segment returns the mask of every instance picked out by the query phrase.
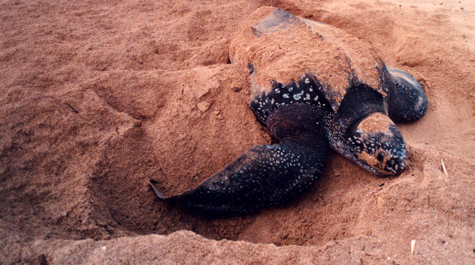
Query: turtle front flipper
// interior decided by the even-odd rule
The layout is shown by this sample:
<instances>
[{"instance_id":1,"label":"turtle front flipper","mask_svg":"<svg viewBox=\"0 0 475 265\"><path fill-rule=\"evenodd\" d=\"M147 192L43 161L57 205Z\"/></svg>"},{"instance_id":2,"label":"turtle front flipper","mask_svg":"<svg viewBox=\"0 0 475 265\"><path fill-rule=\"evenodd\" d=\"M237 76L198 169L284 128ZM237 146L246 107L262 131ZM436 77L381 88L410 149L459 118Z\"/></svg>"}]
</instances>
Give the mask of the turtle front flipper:
<instances>
[{"instance_id":1,"label":"turtle front flipper","mask_svg":"<svg viewBox=\"0 0 475 265\"><path fill-rule=\"evenodd\" d=\"M317 108L304 104L292 104L278 109L271 114L267 121L267 127L281 143L274 145L261 145L253 147L241 155L221 171L206 180L193 190L186 191L180 195L169 197L165 197L152 185L158 196L166 202L177 206L193 213L209 217L225 217L248 214L263 208L281 204L301 194L312 185L323 170L328 149L328 143L322 125L317 123L320 118Z\"/></svg>"},{"instance_id":2,"label":"turtle front flipper","mask_svg":"<svg viewBox=\"0 0 475 265\"><path fill-rule=\"evenodd\" d=\"M391 67L386 67L391 77L393 85L388 90L388 97L385 98L388 105L388 113L390 118L395 122L410 122L418 120L425 115L428 107L428 101L423 89L419 82L418 82L407 72Z\"/></svg>"}]
</instances>

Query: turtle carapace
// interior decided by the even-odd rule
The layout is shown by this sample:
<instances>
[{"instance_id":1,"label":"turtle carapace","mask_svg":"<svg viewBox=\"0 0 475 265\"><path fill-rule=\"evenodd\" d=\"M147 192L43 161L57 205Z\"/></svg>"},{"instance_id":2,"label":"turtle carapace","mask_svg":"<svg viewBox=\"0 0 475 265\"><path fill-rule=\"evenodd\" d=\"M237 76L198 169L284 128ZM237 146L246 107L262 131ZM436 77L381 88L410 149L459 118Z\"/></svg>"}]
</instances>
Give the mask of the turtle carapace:
<instances>
[{"instance_id":1,"label":"turtle carapace","mask_svg":"<svg viewBox=\"0 0 475 265\"><path fill-rule=\"evenodd\" d=\"M230 60L239 67L248 67L251 81L251 92L250 107L259 121L268 128L271 134L280 142L274 145L261 145L251 148L223 169L193 189L176 196L166 197L152 184L155 193L163 200L194 213L210 217L224 217L251 213L263 208L280 204L294 198L313 185L323 170L329 147L368 171L380 175L398 175L406 168L408 161L404 140L394 122L413 122L424 116L428 106L427 99L420 84L407 72L387 66L371 45L329 25L297 17L286 11L271 7L261 7L250 15L237 32L230 46Z\"/></svg>"}]
</instances>

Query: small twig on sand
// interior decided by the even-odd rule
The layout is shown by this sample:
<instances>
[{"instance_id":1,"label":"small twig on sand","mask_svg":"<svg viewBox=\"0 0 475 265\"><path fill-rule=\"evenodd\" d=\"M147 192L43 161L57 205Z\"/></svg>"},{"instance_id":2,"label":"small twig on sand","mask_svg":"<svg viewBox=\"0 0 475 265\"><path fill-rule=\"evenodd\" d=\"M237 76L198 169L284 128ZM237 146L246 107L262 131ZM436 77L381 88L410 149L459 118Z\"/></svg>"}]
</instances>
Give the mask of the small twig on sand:
<instances>
[{"instance_id":1,"label":"small twig on sand","mask_svg":"<svg viewBox=\"0 0 475 265\"><path fill-rule=\"evenodd\" d=\"M441 157L440 161L441 159L441 163L443 171L446 177L449 178L445 165L443 160Z\"/></svg>"},{"instance_id":2,"label":"small twig on sand","mask_svg":"<svg viewBox=\"0 0 475 265\"><path fill-rule=\"evenodd\" d=\"M411 240L411 256L414 255L415 246L416 240Z\"/></svg>"}]
</instances>

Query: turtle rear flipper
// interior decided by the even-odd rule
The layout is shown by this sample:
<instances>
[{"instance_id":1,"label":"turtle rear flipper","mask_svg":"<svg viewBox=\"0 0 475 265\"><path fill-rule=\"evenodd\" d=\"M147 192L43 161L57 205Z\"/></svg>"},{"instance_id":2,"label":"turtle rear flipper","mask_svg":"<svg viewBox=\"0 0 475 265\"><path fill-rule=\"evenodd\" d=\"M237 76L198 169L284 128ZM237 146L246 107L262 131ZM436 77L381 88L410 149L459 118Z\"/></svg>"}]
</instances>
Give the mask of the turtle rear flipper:
<instances>
[{"instance_id":1,"label":"turtle rear flipper","mask_svg":"<svg viewBox=\"0 0 475 265\"><path fill-rule=\"evenodd\" d=\"M213 218L234 216L252 213L260 209L284 203L296 197L313 185L323 170L328 149L328 143L322 126L317 125L316 108L305 104L295 104L277 109L269 118L268 125L270 130L281 142L275 145L261 145L253 147L241 155L221 171L206 180L194 189L186 191L180 195L169 197L165 197L152 185L157 194L162 200L196 214Z\"/></svg>"},{"instance_id":2,"label":"turtle rear flipper","mask_svg":"<svg viewBox=\"0 0 475 265\"><path fill-rule=\"evenodd\" d=\"M425 115L428 107L428 101L423 89L419 82L418 82L407 72L391 67L386 67L392 78L394 88L389 90L389 94L386 100L388 107L388 113L390 118L395 122L408 122L417 121Z\"/></svg>"}]
</instances>

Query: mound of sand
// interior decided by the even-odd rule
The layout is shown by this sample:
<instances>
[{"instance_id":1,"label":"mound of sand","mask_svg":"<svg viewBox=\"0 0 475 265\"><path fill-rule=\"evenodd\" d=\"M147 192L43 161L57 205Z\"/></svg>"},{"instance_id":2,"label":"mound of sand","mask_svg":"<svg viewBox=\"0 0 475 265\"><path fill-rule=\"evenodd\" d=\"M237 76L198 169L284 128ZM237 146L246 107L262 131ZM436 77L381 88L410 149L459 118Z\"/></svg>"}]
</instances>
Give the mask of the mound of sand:
<instances>
[{"instance_id":1,"label":"mound of sand","mask_svg":"<svg viewBox=\"0 0 475 265\"><path fill-rule=\"evenodd\" d=\"M467 264L475 260L475 48L475 5L466 1L379 1L363 0L350 5L345 1L134 1L64 1L6 0L0 2L1 29L0 42L0 263L76 264L81 263L228 263L294 263ZM335 153L330 153L327 167L320 180L310 191L290 203L249 216L220 220L209 220L188 214L159 201L148 185L149 178L157 181L166 194L177 194L198 184L254 145L271 143L271 136L257 121L248 107L249 83L247 70L229 63L229 45L235 31L243 20L259 6L278 6L299 16L330 24L372 44L378 49L387 64L410 72L423 86L431 103L427 115L417 123L398 125L408 145L410 167L403 175L393 178L382 178L372 175ZM416 245L411 256L411 240Z\"/></svg>"}]
</instances>

